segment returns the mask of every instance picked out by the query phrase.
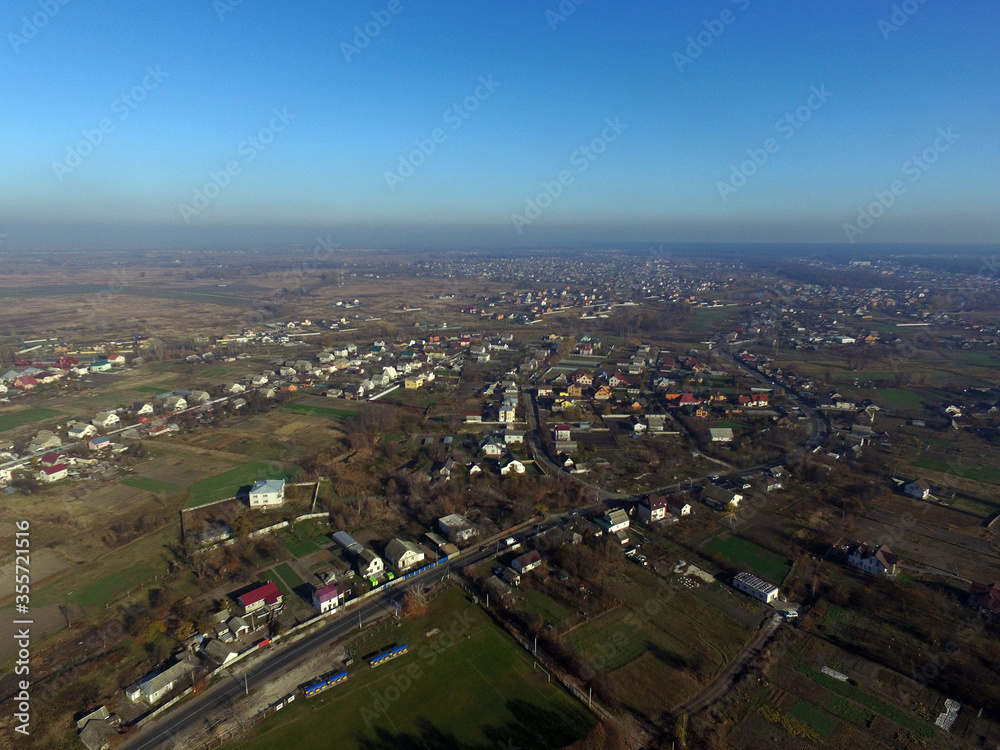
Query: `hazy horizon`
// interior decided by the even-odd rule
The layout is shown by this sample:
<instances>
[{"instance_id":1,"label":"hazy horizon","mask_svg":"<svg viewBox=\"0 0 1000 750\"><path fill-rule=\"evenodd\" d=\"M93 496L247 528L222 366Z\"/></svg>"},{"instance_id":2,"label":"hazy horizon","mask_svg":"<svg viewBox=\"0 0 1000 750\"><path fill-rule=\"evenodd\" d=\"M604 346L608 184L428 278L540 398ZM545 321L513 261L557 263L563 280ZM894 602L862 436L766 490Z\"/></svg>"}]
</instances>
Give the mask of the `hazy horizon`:
<instances>
[{"instance_id":1,"label":"hazy horizon","mask_svg":"<svg viewBox=\"0 0 1000 750\"><path fill-rule=\"evenodd\" d=\"M996 22L989 8L883 2L860 8L730 0L669 7L638 0L611 5L579 0L536 0L514 7L353 0L333 9L313 1L290 7L224 0L174 8L107 0L42 6L35 0L15 0L0 11L0 28L7 31L0 77L7 94L0 120L8 136L0 147L0 249L252 246L264 236L292 244L329 236L338 244L358 246L549 246L585 242L988 243L1000 240L1000 223L990 197L1000 193L1000 150L996 145L1000 56L993 45Z\"/></svg>"}]
</instances>

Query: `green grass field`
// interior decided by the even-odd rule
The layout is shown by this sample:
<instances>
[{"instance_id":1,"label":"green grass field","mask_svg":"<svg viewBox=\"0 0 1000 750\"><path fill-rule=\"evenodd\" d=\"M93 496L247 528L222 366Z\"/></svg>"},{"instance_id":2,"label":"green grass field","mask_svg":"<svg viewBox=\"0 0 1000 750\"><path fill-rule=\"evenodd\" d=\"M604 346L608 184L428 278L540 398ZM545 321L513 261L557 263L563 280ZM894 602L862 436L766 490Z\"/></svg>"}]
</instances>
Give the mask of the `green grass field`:
<instances>
[{"instance_id":1,"label":"green grass field","mask_svg":"<svg viewBox=\"0 0 1000 750\"><path fill-rule=\"evenodd\" d=\"M777 554L767 550L742 537L733 536L728 539L717 537L713 539L705 546L703 551L707 554L719 554L734 564L746 566L755 574L776 585L780 585L791 569L791 565L789 561Z\"/></svg>"},{"instance_id":2,"label":"green grass field","mask_svg":"<svg viewBox=\"0 0 1000 750\"><path fill-rule=\"evenodd\" d=\"M544 593L536 590L526 590L523 607L526 612L539 615L547 622L552 622L558 627L569 626L576 623L576 616L572 611L555 601Z\"/></svg>"},{"instance_id":3,"label":"green grass field","mask_svg":"<svg viewBox=\"0 0 1000 750\"><path fill-rule=\"evenodd\" d=\"M290 479L302 471L299 467L289 467L261 462L253 462L199 481L192 485L186 508L193 508L236 496L240 488L262 479Z\"/></svg>"},{"instance_id":4,"label":"green grass field","mask_svg":"<svg viewBox=\"0 0 1000 750\"><path fill-rule=\"evenodd\" d=\"M991 484L1000 484L1000 468L984 466L964 466L957 461L953 463L927 458L920 458L910 461L913 466Z\"/></svg>"},{"instance_id":5,"label":"green grass field","mask_svg":"<svg viewBox=\"0 0 1000 750\"><path fill-rule=\"evenodd\" d=\"M296 589L304 584L303 579L286 563L281 563L274 570L287 585L290 589Z\"/></svg>"},{"instance_id":6,"label":"green grass field","mask_svg":"<svg viewBox=\"0 0 1000 750\"><path fill-rule=\"evenodd\" d=\"M286 540L286 547L292 555L297 558L301 558L319 551L320 546L314 542L310 541L295 543L290 543Z\"/></svg>"},{"instance_id":7,"label":"green grass field","mask_svg":"<svg viewBox=\"0 0 1000 750\"><path fill-rule=\"evenodd\" d=\"M866 728L871 729L875 722L876 718L875 714L867 710L862 708L848 699L838 695L831 695L828 706L831 711L855 724Z\"/></svg>"},{"instance_id":8,"label":"green grass field","mask_svg":"<svg viewBox=\"0 0 1000 750\"><path fill-rule=\"evenodd\" d=\"M719 308L698 308L694 310L694 316L692 320L683 326L682 330L686 331L702 333L714 330L718 326L728 319L737 315L740 309L739 307L721 307Z\"/></svg>"},{"instance_id":9,"label":"green grass field","mask_svg":"<svg viewBox=\"0 0 1000 750\"><path fill-rule=\"evenodd\" d=\"M357 413L357 409L326 407L315 406L304 404L286 404L281 407L287 411L297 414L308 416L319 417L330 419L346 419L355 417Z\"/></svg>"},{"instance_id":10,"label":"green grass field","mask_svg":"<svg viewBox=\"0 0 1000 750\"><path fill-rule=\"evenodd\" d=\"M179 491L181 488L174 484L163 481L140 476L133 476L123 480L122 484L156 493L162 493L171 494Z\"/></svg>"},{"instance_id":11,"label":"green grass field","mask_svg":"<svg viewBox=\"0 0 1000 750\"><path fill-rule=\"evenodd\" d=\"M821 735L827 737L833 734L838 724L837 718L806 701L800 699L790 711L791 715L802 721Z\"/></svg>"},{"instance_id":12,"label":"green grass field","mask_svg":"<svg viewBox=\"0 0 1000 750\"><path fill-rule=\"evenodd\" d=\"M882 389L877 392L876 399L883 401L886 407L894 410L915 411L921 410L925 404L924 398L919 394L911 390L899 389Z\"/></svg>"},{"instance_id":13,"label":"green grass field","mask_svg":"<svg viewBox=\"0 0 1000 750\"><path fill-rule=\"evenodd\" d=\"M0 415L0 432L12 430L22 426L59 418L65 416L60 412L43 408L33 408L20 411Z\"/></svg>"},{"instance_id":14,"label":"green grass field","mask_svg":"<svg viewBox=\"0 0 1000 750\"><path fill-rule=\"evenodd\" d=\"M291 555L297 558L304 557L317 551L323 546L330 543L330 534L329 523L313 522L302 522L279 533L278 537L286 547Z\"/></svg>"},{"instance_id":15,"label":"green grass field","mask_svg":"<svg viewBox=\"0 0 1000 750\"><path fill-rule=\"evenodd\" d=\"M926 738L934 737L934 730L931 725L860 689L802 665L797 665L796 670L804 674L818 684L843 698L848 699L916 734Z\"/></svg>"},{"instance_id":16,"label":"green grass field","mask_svg":"<svg viewBox=\"0 0 1000 750\"><path fill-rule=\"evenodd\" d=\"M552 750L564 747L585 735L596 720L555 682L548 682L542 672L532 669L531 657L496 626L455 587L436 598L426 616L404 619L399 628L392 627L363 642L346 682L314 698L301 698L257 727L253 738L229 747L233 750L268 750L281 747L362 748L369 750L392 750L426 748L457 750L494 750L499 746ZM370 669L362 657L405 642L410 648L409 653L375 669Z\"/></svg>"}]
</instances>

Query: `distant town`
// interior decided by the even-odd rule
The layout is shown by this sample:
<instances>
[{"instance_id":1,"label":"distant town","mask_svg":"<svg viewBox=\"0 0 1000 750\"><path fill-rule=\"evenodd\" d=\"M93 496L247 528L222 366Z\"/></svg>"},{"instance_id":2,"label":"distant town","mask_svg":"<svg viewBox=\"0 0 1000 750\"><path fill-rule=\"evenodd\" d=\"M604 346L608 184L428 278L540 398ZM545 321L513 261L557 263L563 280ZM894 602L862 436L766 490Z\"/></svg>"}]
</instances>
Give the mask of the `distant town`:
<instances>
[{"instance_id":1,"label":"distant town","mask_svg":"<svg viewBox=\"0 0 1000 750\"><path fill-rule=\"evenodd\" d=\"M465 701L465 720L495 726L498 740L523 747L528 727L547 726L544 747L763 747L768 746L979 747L1000 745L995 614L1000 606L1000 354L999 279L979 257L893 255L877 259L822 252L765 256L661 247L536 253L440 252L417 260L405 253L346 251L332 258L231 254L137 256L111 270L100 258L74 257L81 292L34 272L45 256L2 267L14 314L0 333L0 526L31 523L31 602L14 587L17 550L5 544L2 601L12 622L23 601L31 611L34 741L51 748L284 747L325 727L339 739L388 730L430 693L454 696L429 708L446 746L465 747L447 703ZM12 668L0 687L14 697L16 643L5 637L0 656Z\"/></svg>"}]
</instances>

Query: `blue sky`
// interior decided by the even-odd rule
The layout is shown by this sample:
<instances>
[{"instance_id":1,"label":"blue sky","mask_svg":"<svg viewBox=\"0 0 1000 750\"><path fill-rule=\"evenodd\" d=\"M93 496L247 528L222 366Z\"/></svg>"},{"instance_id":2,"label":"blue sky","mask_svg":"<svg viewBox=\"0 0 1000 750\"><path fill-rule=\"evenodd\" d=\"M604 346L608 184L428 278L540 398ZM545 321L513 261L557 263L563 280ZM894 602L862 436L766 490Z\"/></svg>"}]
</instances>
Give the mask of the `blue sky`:
<instances>
[{"instance_id":1,"label":"blue sky","mask_svg":"<svg viewBox=\"0 0 1000 750\"><path fill-rule=\"evenodd\" d=\"M533 0L505 3L394 0L279 3L272 0L199 0L179 4L70 0L9 0L0 12L0 161L0 230L9 245L93 243L192 244L244 237L250 227L270 238L340 237L345 245L420 244L530 245L581 241L996 242L1000 224L990 200L1000 193L998 20L989 4L956 5L942 0L813 4L782 0L722 0L684 3ZM898 188L889 208L870 207L896 183ZM858 208L881 214L865 227ZM926 151L934 163L911 162Z\"/></svg>"}]
</instances>

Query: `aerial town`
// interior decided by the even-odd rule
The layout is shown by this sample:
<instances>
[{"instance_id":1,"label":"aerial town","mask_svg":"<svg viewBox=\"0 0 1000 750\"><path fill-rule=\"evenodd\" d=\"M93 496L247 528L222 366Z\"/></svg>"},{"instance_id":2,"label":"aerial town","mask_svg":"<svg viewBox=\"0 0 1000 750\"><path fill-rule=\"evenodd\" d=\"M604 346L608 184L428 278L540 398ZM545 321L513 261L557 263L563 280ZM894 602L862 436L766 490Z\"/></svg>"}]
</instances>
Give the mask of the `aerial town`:
<instances>
[{"instance_id":1,"label":"aerial town","mask_svg":"<svg viewBox=\"0 0 1000 750\"><path fill-rule=\"evenodd\" d=\"M0 528L30 528L30 596L14 584L28 552L3 542L4 629L30 611L33 741L50 748L257 748L290 746L324 731L366 747L484 747L473 740L486 728L502 748L997 747L1000 743L1000 626L1000 317L1000 276L980 257L725 252L658 247L539 254L348 252L326 259L242 253L146 254L114 266L92 255L71 256L75 285L57 285L40 270L49 259L29 256L2 267L6 305L0 345ZM0 638L4 697L16 698L23 650L12 631ZM428 725L401 736L417 715ZM446 696L422 711L422 695Z\"/></svg>"}]
</instances>

